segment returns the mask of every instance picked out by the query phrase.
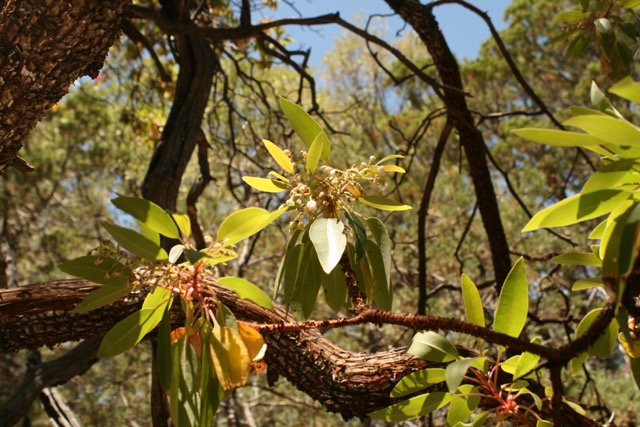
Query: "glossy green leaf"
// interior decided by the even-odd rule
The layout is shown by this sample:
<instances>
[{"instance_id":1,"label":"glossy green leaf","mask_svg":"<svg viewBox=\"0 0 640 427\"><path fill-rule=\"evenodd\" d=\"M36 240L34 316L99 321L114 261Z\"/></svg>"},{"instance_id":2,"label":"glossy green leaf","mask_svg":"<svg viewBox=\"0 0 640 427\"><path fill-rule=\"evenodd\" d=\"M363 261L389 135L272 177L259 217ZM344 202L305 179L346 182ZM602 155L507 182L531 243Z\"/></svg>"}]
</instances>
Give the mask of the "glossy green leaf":
<instances>
[{"instance_id":1,"label":"glossy green leaf","mask_svg":"<svg viewBox=\"0 0 640 427\"><path fill-rule=\"evenodd\" d=\"M466 384L459 387L456 394L452 396L449 409L447 416L447 426L454 426L459 425L468 419L479 405L480 401L480 396L477 388L468 384Z\"/></svg>"},{"instance_id":2,"label":"glossy green leaf","mask_svg":"<svg viewBox=\"0 0 640 427\"><path fill-rule=\"evenodd\" d=\"M465 358L463 359L454 361L448 364L445 370L445 379L448 389L450 393L455 393L458 388L462 382L469 368L474 362L476 358Z\"/></svg>"},{"instance_id":3,"label":"glossy green leaf","mask_svg":"<svg viewBox=\"0 0 640 427\"><path fill-rule=\"evenodd\" d=\"M179 214L174 213L171 216L176 224L181 234L184 239L188 239L191 234L191 225L189 217L187 214Z\"/></svg>"},{"instance_id":4,"label":"glossy green leaf","mask_svg":"<svg viewBox=\"0 0 640 427\"><path fill-rule=\"evenodd\" d=\"M396 398L411 394L431 386L445 381L445 369L441 368L429 368L414 372L402 378L402 380L396 384L390 395L391 398Z\"/></svg>"},{"instance_id":5,"label":"glossy green leaf","mask_svg":"<svg viewBox=\"0 0 640 427\"><path fill-rule=\"evenodd\" d=\"M168 261L173 264L175 264L180 258L184 252L185 248L185 246L181 244L180 244L173 246L170 251L168 257Z\"/></svg>"},{"instance_id":6,"label":"glossy green leaf","mask_svg":"<svg viewBox=\"0 0 640 427\"><path fill-rule=\"evenodd\" d=\"M326 142L328 145L328 140L325 133L321 131L316 137L309 148L307 155L306 164L306 170L309 175L313 175L317 167L319 161L322 155L323 148Z\"/></svg>"},{"instance_id":7,"label":"glossy green leaf","mask_svg":"<svg viewBox=\"0 0 640 427\"><path fill-rule=\"evenodd\" d=\"M626 210L612 220L612 231L610 235L606 229L605 234L608 237L606 241L603 238L603 244L606 243L602 267L602 271L603 277L620 277L626 275L632 268L638 255L640 234L640 202L629 206Z\"/></svg>"},{"instance_id":8,"label":"glossy green leaf","mask_svg":"<svg viewBox=\"0 0 640 427\"><path fill-rule=\"evenodd\" d=\"M171 332L171 319L168 311L165 311L159 326L158 333L158 343L156 351L156 356L157 370L160 384L163 391L168 392L171 387L171 374L172 370L171 347L171 340L170 336Z\"/></svg>"},{"instance_id":9,"label":"glossy green leaf","mask_svg":"<svg viewBox=\"0 0 640 427\"><path fill-rule=\"evenodd\" d=\"M402 211L411 209L411 206L405 205L396 201L387 198L382 196L368 195L370 196L365 196L358 199L361 203L373 207L377 209L388 211Z\"/></svg>"},{"instance_id":10,"label":"glossy green leaf","mask_svg":"<svg viewBox=\"0 0 640 427\"><path fill-rule=\"evenodd\" d=\"M175 425L181 427L197 427L200 416L201 401L198 388L196 385L201 377L200 364L195 350L186 338L183 338L178 341L179 345L175 349L173 353L172 376L172 383L174 386L170 393L170 401L172 420Z\"/></svg>"},{"instance_id":11,"label":"glossy green leaf","mask_svg":"<svg viewBox=\"0 0 640 427\"><path fill-rule=\"evenodd\" d=\"M356 214L349 211L350 210L345 210L344 212L352 232L355 242L355 248L356 260L360 260L365 254L367 242L367 236L366 229L364 225L360 219Z\"/></svg>"},{"instance_id":12,"label":"glossy green leaf","mask_svg":"<svg viewBox=\"0 0 640 427\"><path fill-rule=\"evenodd\" d=\"M630 358L629 356L630 368L637 388L640 390L640 358Z\"/></svg>"},{"instance_id":13,"label":"glossy green leaf","mask_svg":"<svg viewBox=\"0 0 640 427\"><path fill-rule=\"evenodd\" d=\"M273 308L271 300L262 290L252 283L240 277L229 276L220 278L217 280L218 284L226 287L232 290L241 298L246 299L268 309L273 310Z\"/></svg>"},{"instance_id":14,"label":"glossy green leaf","mask_svg":"<svg viewBox=\"0 0 640 427\"><path fill-rule=\"evenodd\" d=\"M171 215L164 211L161 207L150 201L133 197L117 197L111 201L117 208L131 215L139 221L151 229L167 237L176 239L180 237L179 231L171 217Z\"/></svg>"},{"instance_id":15,"label":"glossy green leaf","mask_svg":"<svg viewBox=\"0 0 640 427\"><path fill-rule=\"evenodd\" d=\"M284 113L296 133L308 148L311 147L312 143L319 133L325 133L318 124L304 109L280 96L280 103ZM328 139L326 138L321 157L323 161L327 161L330 153L330 147Z\"/></svg>"},{"instance_id":16,"label":"glossy green leaf","mask_svg":"<svg viewBox=\"0 0 640 427\"><path fill-rule=\"evenodd\" d=\"M131 292L131 288L125 284L123 285L105 285L87 295L80 304L76 306L73 310L74 313L85 313L90 311L110 304L122 298Z\"/></svg>"},{"instance_id":17,"label":"glossy green leaf","mask_svg":"<svg viewBox=\"0 0 640 427\"><path fill-rule=\"evenodd\" d=\"M563 265L576 265L591 266L600 267L602 264L602 262L595 253L590 253L570 252L555 257L550 260L553 262Z\"/></svg>"},{"instance_id":18,"label":"glossy green leaf","mask_svg":"<svg viewBox=\"0 0 640 427\"><path fill-rule=\"evenodd\" d=\"M321 285L323 289L324 297L326 303L336 313L342 309L347 295L347 289L343 271L339 265L333 269L331 273L327 275L324 271L320 270L321 276Z\"/></svg>"},{"instance_id":19,"label":"glossy green leaf","mask_svg":"<svg viewBox=\"0 0 640 427\"><path fill-rule=\"evenodd\" d=\"M111 286L123 287L127 285L131 271L130 269L115 259L107 257L89 256L84 256L63 263L59 265L60 270L68 274L91 281L95 283Z\"/></svg>"},{"instance_id":20,"label":"glossy green leaf","mask_svg":"<svg viewBox=\"0 0 640 427\"><path fill-rule=\"evenodd\" d=\"M563 147L585 147L595 145L603 144L606 142L592 135L582 133L550 129L526 128L514 130L511 132L530 141L542 144Z\"/></svg>"},{"instance_id":21,"label":"glossy green leaf","mask_svg":"<svg viewBox=\"0 0 640 427\"><path fill-rule=\"evenodd\" d=\"M151 261L163 261L168 259L168 254L159 246L139 233L129 229L108 223L103 223L103 226L119 245L136 256Z\"/></svg>"},{"instance_id":22,"label":"glossy green leaf","mask_svg":"<svg viewBox=\"0 0 640 427\"><path fill-rule=\"evenodd\" d=\"M631 197L630 193L619 190L602 190L586 194L578 194L565 199L548 208L537 213L522 230L523 232L537 230L535 229L572 225L580 222L599 217L610 212L620 204Z\"/></svg>"},{"instance_id":23,"label":"glossy green leaf","mask_svg":"<svg viewBox=\"0 0 640 427\"><path fill-rule=\"evenodd\" d=\"M585 194L597 191L611 189L624 178L637 163L637 159L622 159L606 165L589 178L583 187L581 193Z\"/></svg>"},{"instance_id":24,"label":"glossy green leaf","mask_svg":"<svg viewBox=\"0 0 640 427\"><path fill-rule=\"evenodd\" d=\"M324 272L328 274L339 262L345 249L347 241L343 232L344 228L344 224L337 218L317 218L311 225L309 231L309 237L315 248L321 265Z\"/></svg>"},{"instance_id":25,"label":"glossy green leaf","mask_svg":"<svg viewBox=\"0 0 640 427\"><path fill-rule=\"evenodd\" d=\"M289 186L283 183L268 178L264 178L245 176L241 179L253 188L264 192L277 193L288 190Z\"/></svg>"},{"instance_id":26,"label":"glossy green leaf","mask_svg":"<svg viewBox=\"0 0 640 427\"><path fill-rule=\"evenodd\" d=\"M296 244L287 252L286 263L284 266L284 277L283 282L285 306L287 310L291 307L295 294L297 282L298 271L301 262L305 244Z\"/></svg>"},{"instance_id":27,"label":"glossy green leaf","mask_svg":"<svg viewBox=\"0 0 640 427\"><path fill-rule=\"evenodd\" d=\"M640 0L623 0L621 4L623 6L621 7L632 9L637 7L640 6Z\"/></svg>"},{"instance_id":28,"label":"glossy green leaf","mask_svg":"<svg viewBox=\"0 0 640 427\"><path fill-rule=\"evenodd\" d=\"M384 263L384 268L388 277L390 278L391 270L391 259L392 243L385 225L379 218L371 217L366 220L366 223L378 246Z\"/></svg>"},{"instance_id":29,"label":"glossy green leaf","mask_svg":"<svg viewBox=\"0 0 640 427\"><path fill-rule=\"evenodd\" d=\"M371 418L383 420L390 422L398 422L413 419L433 412L438 409L447 405L451 399L451 394L444 392L435 392L417 396L412 398L368 414Z\"/></svg>"},{"instance_id":30,"label":"glossy green leaf","mask_svg":"<svg viewBox=\"0 0 640 427\"><path fill-rule=\"evenodd\" d=\"M575 282L572 287L572 291L579 291L596 287L603 287L604 285L602 278L589 278L585 279L581 279Z\"/></svg>"},{"instance_id":31,"label":"glossy green leaf","mask_svg":"<svg viewBox=\"0 0 640 427\"><path fill-rule=\"evenodd\" d=\"M265 209L254 207L250 207L233 212L229 215L225 219L220 225L217 236L217 241L224 241L225 246L232 245L259 232L285 212L287 208L282 208L270 213Z\"/></svg>"},{"instance_id":32,"label":"glossy green leaf","mask_svg":"<svg viewBox=\"0 0 640 427\"><path fill-rule=\"evenodd\" d=\"M287 154L276 145L270 141L263 139L262 141L265 146L270 154L279 166L285 171L291 174L295 173L294 172L294 166Z\"/></svg>"},{"instance_id":33,"label":"glossy green leaf","mask_svg":"<svg viewBox=\"0 0 640 427\"><path fill-rule=\"evenodd\" d=\"M142 309L133 313L118 323L105 335L98 352L98 357L103 358L116 356L133 347L150 331L161 321L163 313L161 309L156 308L152 309Z\"/></svg>"},{"instance_id":34,"label":"glossy green leaf","mask_svg":"<svg viewBox=\"0 0 640 427\"><path fill-rule=\"evenodd\" d=\"M501 290L495 315L493 328L496 332L500 332L515 337L519 336L526 322L528 311L528 283L524 261L521 256L513 266L506 279Z\"/></svg>"},{"instance_id":35,"label":"glossy green leaf","mask_svg":"<svg viewBox=\"0 0 640 427\"><path fill-rule=\"evenodd\" d=\"M605 115L593 115L591 116L583 116L573 117L562 123L566 126L571 126L576 127L599 139L611 144L618 145L640 145L640 130L630 123L624 120Z\"/></svg>"},{"instance_id":36,"label":"glossy green leaf","mask_svg":"<svg viewBox=\"0 0 640 427\"><path fill-rule=\"evenodd\" d=\"M620 216L627 215L636 202L633 200L627 200L619 204L615 209L614 208L605 220L605 228L602 234L599 249L599 256L603 261L603 269L612 268L608 263L606 255L606 249L612 245L611 248L616 247L615 245L619 245L620 235L616 233L616 227L620 227L624 219L620 219ZM611 243L610 240L616 240L618 243ZM617 266L614 270L617 271Z\"/></svg>"},{"instance_id":37,"label":"glossy green leaf","mask_svg":"<svg viewBox=\"0 0 640 427\"><path fill-rule=\"evenodd\" d=\"M373 275L368 261L366 258L359 261L355 261L355 251L352 245L347 245L347 252L351 266L357 278L359 289L364 292L368 303L371 301L374 285Z\"/></svg>"},{"instance_id":38,"label":"glossy green leaf","mask_svg":"<svg viewBox=\"0 0 640 427\"><path fill-rule=\"evenodd\" d=\"M519 357L515 369L513 373L514 380L530 375L536 368L540 359L539 355L527 352L523 352ZM541 344L541 339L537 337L533 339L532 338L531 342L537 344Z\"/></svg>"},{"instance_id":39,"label":"glossy green leaf","mask_svg":"<svg viewBox=\"0 0 640 427\"><path fill-rule=\"evenodd\" d=\"M467 322L473 324L484 327L485 323L484 313L482 301L478 289L469 277L464 273L461 278L461 286L465 309L466 318Z\"/></svg>"},{"instance_id":40,"label":"glossy green leaf","mask_svg":"<svg viewBox=\"0 0 640 427\"><path fill-rule=\"evenodd\" d=\"M447 362L455 360L459 357L458 352L454 345L449 342L446 338L432 331L425 332L419 332L413 337L412 342L407 351L409 353L429 361L438 362Z\"/></svg>"},{"instance_id":41,"label":"glossy green leaf","mask_svg":"<svg viewBox=\"0 0 640 427\"><path fill-rule=\"evenodd\" d=\"M617 95L623 98L633 102L640 105L640 84L633 81L631 77L627 76L614 85L609 89L609 92ZM640 3L640 0L632 0L632 1Z\"/></svg>"},{"instance_id":42,"label":"glossy green leaf","mask_svg":"<svg viewBox=\"0 0 640 427\"><path fill-rule=\"evenodd\" d=\"M223 396L224 392L216 377L214 368L209 361L212 360L211 349L211 340L213 336L211 328L207 327L203 332L203 344L201 362L200 391L201 406L200 415L198 426L208 426L212 425L213 420L216 414Z\"/></svg>"},{"instance_id":43,"label":"glossy green leaf","mask_svg":"<svg viewBox=\"0 0 640 427\"><path fill-rule=\"evenodd\" d=\"M303 319L308 319L312 312L316 302L321 282L321 274L322 270L313 244L306 244L303 252L302 257L298 271L294 293L291 306L294 314Z\"/></svg>"},{"instance_id":44,"label":"glossy green leaf","mask_svg":"<svg viewBox=\"0 0 640 427\"><path fill-rule=\"evenodd\" d=\"M201 251L198 251L190 249L185 249L184 252L185 256L190 264L193 265L202 260L202 259L206 259L213 258L205 252ZM228 259L232 259L236 257L235 255ZM204 264L209 264L209 262L208 262Z\"/></svg>"},{"instance_id":45,"label":"glossy green leaf","mask_svg":"<svg viewBox=\"0 0 640 427\"><path fill-rule=\"evenodd\" d=\"M280 263L274 279L273 288L273 300L277 297L284 274L285 270L285 266L287 263L287 257L289 256L289 252L297 243L297 241L302 232L301 230L297 229L292 233L286 248L284 255Z\"/></svg>"}]
</instances>

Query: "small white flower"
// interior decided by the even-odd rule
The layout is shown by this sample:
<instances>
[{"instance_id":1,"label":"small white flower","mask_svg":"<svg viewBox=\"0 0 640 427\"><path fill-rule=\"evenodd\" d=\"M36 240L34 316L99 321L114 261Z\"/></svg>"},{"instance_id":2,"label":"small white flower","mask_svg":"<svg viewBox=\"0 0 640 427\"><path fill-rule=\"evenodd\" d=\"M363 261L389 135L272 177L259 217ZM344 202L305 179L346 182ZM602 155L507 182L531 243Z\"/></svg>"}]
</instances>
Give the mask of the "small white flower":
<instances>
[{"instance_id":1,"label":"small white flower","mask_svg":"<svg viewBox=\"0 0 640 427\"><path fill-rule=\"evenodd\" d=\"M315 212L317 208L317 204L315 200L312 199L308 201L306 205L307 209L310 213L314 213Z\"/></svg>"}]
</instances>

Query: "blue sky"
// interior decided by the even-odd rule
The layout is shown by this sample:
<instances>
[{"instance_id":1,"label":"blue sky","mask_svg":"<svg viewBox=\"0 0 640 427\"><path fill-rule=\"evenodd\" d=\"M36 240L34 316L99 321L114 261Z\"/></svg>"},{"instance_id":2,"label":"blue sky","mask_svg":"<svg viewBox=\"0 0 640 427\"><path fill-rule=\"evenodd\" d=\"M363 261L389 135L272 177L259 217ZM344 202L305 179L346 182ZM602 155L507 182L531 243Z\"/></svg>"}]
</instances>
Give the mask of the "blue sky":
<instances>
[{"instance_id":1,"label":"blue sky","mask_svg":"<svg viewBox=\"0 0 640 427\"><path fill-rule=\"evenodd\" d=\"M474 58L477 54L481 44L491 35L483 20L460 6L451 4L438 7L435 12L447 40L454 53L460 58ZM313 16L337 12L345 19L353 23L364 23L363 18L358 21L358 17L365 18L372 14L391 14L391 10L383 0L296 0L293 5L305 16ZM335 25L331 25L320 28L288 27L288 33L296 40L292 47L313 48L309 65L320 68L322 58L333 46L335 38L341 33L342 29ZM498 29L504 28L506 24L503 20L504 9L510 4L512 0L466 0L489 14ZM278 10L275 15L264 14L276 18L291 17L297 17L296 12L284 3L280 1ZM388 29L388 34L392 35L402 27L402 21L398 17L384 20Z\"/></svg>"}]
</instances>

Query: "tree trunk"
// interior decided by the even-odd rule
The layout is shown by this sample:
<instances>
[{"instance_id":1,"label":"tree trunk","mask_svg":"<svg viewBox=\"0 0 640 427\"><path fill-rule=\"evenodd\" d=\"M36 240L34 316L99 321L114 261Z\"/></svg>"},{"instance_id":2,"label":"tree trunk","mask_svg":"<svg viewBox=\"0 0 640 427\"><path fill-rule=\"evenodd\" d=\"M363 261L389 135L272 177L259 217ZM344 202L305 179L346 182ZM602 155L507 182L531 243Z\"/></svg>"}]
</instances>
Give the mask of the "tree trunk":
<instances>
[{"instance_id":1,"label":"tree trunk","mask_svg":"<svg viewBox=\"0 0 640 427\"><path fill-rule=\"evenodd\" d=\"M87 75L93 78L97 77L110 47L118 37L120 24L124 10L130 0L109 0L103 1L81 0L7 0L0 3L0 175L10 165L24 171L34 169L17 155L29 133L44 116L46 112L66 94L70 85L80 77Z\"/></svg>"}]
</instances>

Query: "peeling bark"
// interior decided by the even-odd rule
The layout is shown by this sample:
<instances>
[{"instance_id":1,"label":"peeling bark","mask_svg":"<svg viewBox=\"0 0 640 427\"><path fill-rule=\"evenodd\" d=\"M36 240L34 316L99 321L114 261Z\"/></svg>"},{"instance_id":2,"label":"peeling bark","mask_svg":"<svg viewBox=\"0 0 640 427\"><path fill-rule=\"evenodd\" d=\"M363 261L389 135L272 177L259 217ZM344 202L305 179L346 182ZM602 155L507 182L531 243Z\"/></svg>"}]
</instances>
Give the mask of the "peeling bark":
<instances>
[{"instance_id":1,"label":"peeling bark","mask_svg":"<svg viewBox=\"0 0 640 427\"><path fill-rule=\"evenodd\" d=\"M97 77L110 47L118 37L120 23L128 0L93 1L89 0L8 0L1 3L0 20L0 174L9 166L14 166L20 170L29 170L34 168L17 156L27 135L44 116L47 110L61 99L68 91L69 86L81 76Z\"/></svg>"}]
</instances>

